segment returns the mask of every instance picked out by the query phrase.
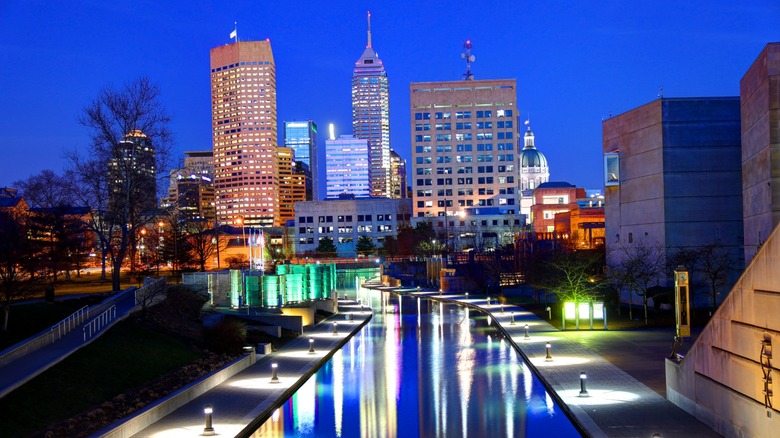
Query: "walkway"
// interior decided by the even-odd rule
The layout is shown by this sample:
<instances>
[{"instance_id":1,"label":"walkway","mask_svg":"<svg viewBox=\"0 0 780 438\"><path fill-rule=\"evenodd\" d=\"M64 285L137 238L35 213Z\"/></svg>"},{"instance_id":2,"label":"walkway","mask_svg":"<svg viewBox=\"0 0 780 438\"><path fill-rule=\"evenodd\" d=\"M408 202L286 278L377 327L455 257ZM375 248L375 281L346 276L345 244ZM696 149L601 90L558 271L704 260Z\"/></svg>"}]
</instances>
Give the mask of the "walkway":
<instances>
[{"instance_id":1,"label":"walkway","mask_svg":"<svg viewBox=\"0 0 780 438\"><path fill-rule=\"evenodd\" d=\"M489 306L486 297L468 297L464 294L442 294L437 291L385 287L378 284L365 284L362 286L400 294L424 297L430 299L458 303L483 310L507 332L541 377L558 395L586 431L593 437L651 437L658 433L662 437L716 437L721 436L691 415L674 405L658 393L640 382L612 363L595 353L585 345L600 342L623 342L615 332L577 332L573 331L561 332L532 313L513 305L500 306L494 299ZM586 383L587 397L580 397L580 374L583 370L587 373ZM550 343L552 360L547 360L546 343ZM525 338L525 324L529 325L529 339ZM660 361L663 368L663 358L654 357L646 359Z\"/></svg>"},{"instance_id":2,"label":"walkway","mask_svg":"<svg viewBox=\"0 0 780 438\"><path fill-rule=\"evenodd\" d=\"M256 363L144 429L132 435L136 437L172 437L201 435L204 430L204 408L207 404L213 407L213 429L218 436L247 436L267 419L278 405L284 402L342 346L371 319L372 312L353 301L339 299L339 313L317 325L277 352L258 357ZM275 362L277 371L278 382L272 382L272 366ZM311 344L315 352L309 351Z\"/></svg>"},{"instance_id":3,"label":"walkway","mask_svg":"<svg viewBox=\"0 0 780 438\"><path fill-rule=\"evenodd\" d=\"M67 357L96 338L105 331L106 325L102 325L106 323L110 325L126 316L135 306L135 288L131 288L118 294L98 305L90 309L90 317L55 342L27 354L5 365L0 368L0 399L17 388ZM116 304L116 312L112 314L112 321L101 321L101 329L93 332L94 336L85 341L83 328L102 312L112 306Z\"/></svg>"}]
</instances>

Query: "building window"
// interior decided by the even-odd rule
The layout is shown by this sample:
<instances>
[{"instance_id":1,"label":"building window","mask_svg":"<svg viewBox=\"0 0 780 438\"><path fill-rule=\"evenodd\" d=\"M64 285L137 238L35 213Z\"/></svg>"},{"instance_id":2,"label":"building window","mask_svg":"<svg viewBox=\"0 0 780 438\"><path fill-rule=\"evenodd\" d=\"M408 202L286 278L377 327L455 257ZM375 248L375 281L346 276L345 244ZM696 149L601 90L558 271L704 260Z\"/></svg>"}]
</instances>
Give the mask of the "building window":
<instances>
[{"instance_id":1,"label":"building window","mask_svg":"<svg viewBox=\"0 0 780 438\"><path fill-rule=\"evenodd\" d=\"M604 180L605 186L616 186L620 184L619 154L616 152L604 154Z\"/></svg>"}]
</instances>

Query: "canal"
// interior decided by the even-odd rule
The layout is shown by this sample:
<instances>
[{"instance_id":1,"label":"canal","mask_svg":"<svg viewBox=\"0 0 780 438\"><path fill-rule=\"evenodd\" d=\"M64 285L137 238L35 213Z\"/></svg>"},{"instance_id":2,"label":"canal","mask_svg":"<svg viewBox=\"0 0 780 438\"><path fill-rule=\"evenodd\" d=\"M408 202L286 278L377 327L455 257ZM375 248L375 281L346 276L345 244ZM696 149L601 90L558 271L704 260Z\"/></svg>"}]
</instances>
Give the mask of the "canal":
<instances>
[{"instance_id":1,"label":"canal","mask_svg":"<svg viewBox=\"0 0 780 438\"><path fill-rule=\"evenodd\" d=\"M342 285L339 294L355 294L375 311L372 320L339 351L253 434L257 437L287 436L296 437L532 437L540 436L571 437L580 435L537 378L514 349L489 322L482 313L459 306L410 297L401 298L389 294L357 287Z\"/></svg>"}]
</instances>

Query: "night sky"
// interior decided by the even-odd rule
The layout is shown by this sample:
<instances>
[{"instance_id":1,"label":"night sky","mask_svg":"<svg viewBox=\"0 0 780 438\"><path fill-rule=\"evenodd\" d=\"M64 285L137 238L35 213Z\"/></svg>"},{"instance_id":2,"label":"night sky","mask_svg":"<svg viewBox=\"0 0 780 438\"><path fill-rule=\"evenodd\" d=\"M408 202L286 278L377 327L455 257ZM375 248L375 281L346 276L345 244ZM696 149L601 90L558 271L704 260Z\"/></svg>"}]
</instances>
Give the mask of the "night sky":
<instances>
[{"instance_id":1,"label":"night sky","mask_svg":"<svg viewBox=\"0 0 780 438\"><path fill-rule=\"evenodd\" d=\"M730 96L739 94L739 80L766 43L780 40L780 2L774 0L746 1L539 1L281 1L177 2L147 1L36 1L12 0L0 2L0 143L4 152L0 165L0 187L47 169L63 171L63 152L88 145L88 132L76 121L80 112L104 85L119 85L144 74L161 87L165 106L174 117L175 158L180 160L182 151L211 149L209 49L230 42L229 35L236 20L240 40L270 39L276 61L279 127L284 121L312 119L320 126L321 150L329 123L335 123L337 134L351 133L350 81L353 67L366 45L366 12L371 10L373 45L385 65L390 80L391 144L403 157L410 159L409 82L461 79L466 67L460 57L464 40L471 39L476 62L471 66L476 79L517 79L520 120L530 119L538 149L548 157L552 181L565 181L590 189L602 189L601 121L656 99L662 85L665 97Z\"/></svg>"}]
</instances>

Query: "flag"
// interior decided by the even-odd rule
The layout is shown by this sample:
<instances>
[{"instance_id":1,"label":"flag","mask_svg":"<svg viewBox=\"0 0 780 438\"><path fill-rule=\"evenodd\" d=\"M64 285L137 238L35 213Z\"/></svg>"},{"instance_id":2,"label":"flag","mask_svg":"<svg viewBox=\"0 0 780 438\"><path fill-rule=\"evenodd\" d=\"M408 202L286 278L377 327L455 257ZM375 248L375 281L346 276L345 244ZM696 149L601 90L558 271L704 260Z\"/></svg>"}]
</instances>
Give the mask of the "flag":
<instances>
[{"instance_id":1,"label":"flag","mask_svg":"<svg viewBox=\"0 0 780 438\"><path fill-rule=\"evenodd\" d=\"M230 34L230 38L232 39L237 37L237 31L235 28Z\"/></svg>"}]
</instances>

